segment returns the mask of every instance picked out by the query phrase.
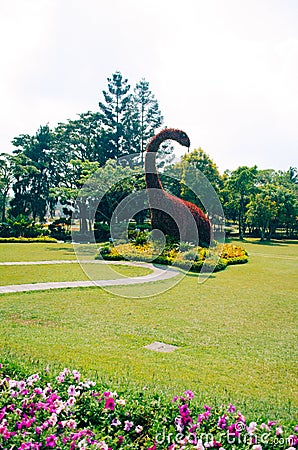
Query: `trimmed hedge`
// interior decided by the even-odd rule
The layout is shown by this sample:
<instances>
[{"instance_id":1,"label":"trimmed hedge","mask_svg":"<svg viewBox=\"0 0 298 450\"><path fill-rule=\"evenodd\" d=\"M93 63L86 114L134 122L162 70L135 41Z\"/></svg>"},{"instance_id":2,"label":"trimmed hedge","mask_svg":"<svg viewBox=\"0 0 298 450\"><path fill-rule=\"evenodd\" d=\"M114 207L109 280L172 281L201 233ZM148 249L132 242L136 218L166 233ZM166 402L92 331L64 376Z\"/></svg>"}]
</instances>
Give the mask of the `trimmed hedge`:
<instances>
[{"instance_id":1,"label":"trimmed hedge","mask_svg":"<svg viewBox=\"0 0 298 450\"><path fill-rule=\"evenodd\" d=\"M57 243L57 239L46 236L39 236L41 237L32 238L18 237L20 238L15 237L11 237L5 238L0 237L0 243L34 243L39 242L44 243L42 242L51 243Z\"/></svg>"}]
</instances>

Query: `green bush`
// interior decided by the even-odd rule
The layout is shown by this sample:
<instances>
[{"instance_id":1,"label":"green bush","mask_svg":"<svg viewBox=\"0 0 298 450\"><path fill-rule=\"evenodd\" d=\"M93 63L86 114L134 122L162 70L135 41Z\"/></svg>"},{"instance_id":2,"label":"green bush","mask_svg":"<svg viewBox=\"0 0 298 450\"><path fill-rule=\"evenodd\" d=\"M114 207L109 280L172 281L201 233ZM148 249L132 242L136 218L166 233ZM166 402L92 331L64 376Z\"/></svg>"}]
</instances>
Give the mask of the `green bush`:
<instances>
[{"instance_id":1,"label":"green bush","mask_svg":"<svg viewBox=\"0 0 298 450\"><path fill-rule=\"evenodd\" d=\"M193 247L194 246L190 243L188 242L181 242L179 246L179 251L182 252L187 252L187 251L192 249Z\"/></svg>"},{"instance_id":2,"label":"green bush","mask_svg":"<svg viewBox=\"0 0 298 450\"><path fill-rule=\"evenodd\" d=\"M94 235L96 242L104 242L108 240L110 236L110 229L109 225L103 223L97 222L95 222L94 227Z\"/></svg>"},{"instance_id":3,"label":"green bush","mask_svg":"<svg viewBox=\"0 0 298 450\"><path fill-rule=\"evenodd\" d=\"M146 232L139 232L135 238L132 242L133 245L136 246L142 246L148 243L148 233Z\"/></svg>"},{"instance_id":4,"label":"green bush","mask_svg":"<svg viewBox=\"0 0 298 450\"><path fill-rule=\"evenodd\" d=\"M50 236L58 240L62 240L64 241L71 240L71 232L66 228L70 226L70 220L68 219L57 219L47 226L50 233Z\"/></svg>"},{"instance_id":5,"label":"green bush","mask_svg":"<svg viewBox=\"0 0 298 450\"><path fill-rule=\"evenodd\" d=\"M183 259L189 261L197 261L199 258L198 252L195 250L190 250L186 252L183 255Z\"/></svg>"},{"instance_id":6,"label":"green bush","mask_svg":"<svg viewBox=\"0 0 298 450\"><path fill-rule=\"evenodd\" d=\"M111 248L110 244L106 244L102 246L101 246L99 250L100 255L109 255L111 252Z\"/></svg>"},{"instance_id":7,"label":"green bush","mask_svg":"<svg viewBox=\"0 0 298 450\"><path fill-rule=\"evenodd\" d=\"M57 239L47 236L41 236L34 238L18 237L14 237L4 238L0 237L0 243L35 243L40 242L53 243L57 243Z\"/></svg>"}]
</instances>

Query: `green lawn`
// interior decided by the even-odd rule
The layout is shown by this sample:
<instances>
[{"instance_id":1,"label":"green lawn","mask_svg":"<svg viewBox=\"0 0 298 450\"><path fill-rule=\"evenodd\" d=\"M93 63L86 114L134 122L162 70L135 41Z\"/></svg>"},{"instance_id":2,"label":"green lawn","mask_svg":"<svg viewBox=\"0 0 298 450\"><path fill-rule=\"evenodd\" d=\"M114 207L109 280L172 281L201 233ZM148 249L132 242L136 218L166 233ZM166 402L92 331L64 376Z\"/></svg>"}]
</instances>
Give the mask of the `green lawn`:
<instances>
[{"instance_id":1,"label":"green lawn","mask_svg":"<svg viewBox=\"0 0 298 450\"><path fill-rule=\"evenodd\" d=\"M64 264L21 266L0 266L0 284L5 285L46 282L87 280L91 279L95 280L112 279L116 279L124 277L131 277L147 275L153 271L147 268L113 265L113 264L106 266L102 264L88 264L88 277L79 264L75 264Z\"/></svg>"},{"instance_id":2,"label":"green lawn","mask_svg":"<svg viewBox=\"0 0 298 450\"><path fill-rule=\"evenodd\" d=\"M247 241L244 245L250 255L248 264L228 267L225 271L214 274L204 283L199 285L195 274L189 274L175 287L159 295L146 298L127 298L116 295L117 289L120 294L125 294L125 287L116 287L113 294L99 288L73 289L0 295L0 345L3 350L26 360L38 360L40 365L53 364L94 371L104 378L122 378L141 385L153 385L179 394L185 389L193 389L207 398L216 397L221 400L252 403L258 411L273 410L283 417L293 415L293 405L298 405L297 384L297 281L298 243L279 243L263 245L254 241ZM155 353L143 347L154 341L160 341L179 346L178 350L170 354ZM55 251L49 244L41 244L46 246L35 260L52 251L56 259L71 248L60 245L61 249ZM23 260L32 250L19 249ZM135 292L143 293L145 287L136 287ZM1 244L0 248L2 255L6 251L1 247L8 244Z\"/></svg>"},{"instance_id":3,"label":"green lawn","mask_svg":"<svg viewBox=\"0 0 298 450\"><path fill-rule=\"evenodd\" d=\"M54 243L0 243L0 262L13 261L39 261L52 260L71 260L76 259L75 251L72 244Z\"/></svg>"}]
</instances>

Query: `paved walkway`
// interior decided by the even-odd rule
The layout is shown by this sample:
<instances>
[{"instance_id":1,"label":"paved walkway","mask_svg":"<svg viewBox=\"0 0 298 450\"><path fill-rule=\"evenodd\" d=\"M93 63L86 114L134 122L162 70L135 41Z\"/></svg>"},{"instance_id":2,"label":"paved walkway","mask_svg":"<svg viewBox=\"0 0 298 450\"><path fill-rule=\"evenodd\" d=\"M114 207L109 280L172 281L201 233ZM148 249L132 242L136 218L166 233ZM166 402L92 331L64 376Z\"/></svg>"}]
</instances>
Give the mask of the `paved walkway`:
<instances>
[{"instance_id":1,"label":"paved walkway","mask_svg":"<svg viewBox=\"0 0 298 450\"><path fill-rule=\"evenodd\" d=\"M79 261L83 264L92 264L125 265L148 268L152 270L151 274L145 276L133 277L127 277L118 279L106 280L99 280L63 282L52 282L14 285L0 286L0 293L8 293L43 290L51 289L70 288L84 287L101 286L124 285L131 285L165 280L176 276L179 272L175 269L163 266L159 266L148 263L124 261L114 261L92 260ZM78 263L78 260L54 260L52 261L39 261L17 262L2 262L0 265L5 266L10 266L56 264L65 264Z\"/></svg>"}]
</instances>

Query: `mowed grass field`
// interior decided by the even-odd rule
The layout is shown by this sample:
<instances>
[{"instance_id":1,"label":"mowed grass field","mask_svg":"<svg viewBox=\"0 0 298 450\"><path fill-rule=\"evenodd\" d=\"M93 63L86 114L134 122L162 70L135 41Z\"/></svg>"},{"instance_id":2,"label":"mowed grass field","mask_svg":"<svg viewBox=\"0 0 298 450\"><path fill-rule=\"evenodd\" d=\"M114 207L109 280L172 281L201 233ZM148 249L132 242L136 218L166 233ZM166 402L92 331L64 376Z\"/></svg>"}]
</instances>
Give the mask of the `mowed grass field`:
<instances>
[{"instance_id":1,"label":"mowed grass field","mask_svg":"<svg viewBox=\"0 0 298 450\"><path fill-rule=\"evenodd\" d=\"M142 386L146 385L179 394L186 389L192 389L206 399L215 398L219 401L229 401L249 405L260 411L267 410L274 411L282 417L291 416L298 405L297 377L298 373L297 331L297 290L298 242L277 242L270 244L261 244L256 241L247 241L242 244L249 253L249 264L228 267L225 271L214 274L203 284L199 284L196 274L189 274L176 286L160 295L144 298L126 298L120 295L125 293L124 288L120 286L111 293L97 287L11 294L1 294L0 299L0 345L3 354L8 354L25 361L32 361L39 367L50 365L66 366L96 373L105 379L121 380ZM71 259L72 251L70 244L0 244L0 260L12 260L12 250L19 246L19 260ZM178 346L174 353L159 353L148 350L143 347L155 341L160 341Z\"/></svg>"}]
</instances>

